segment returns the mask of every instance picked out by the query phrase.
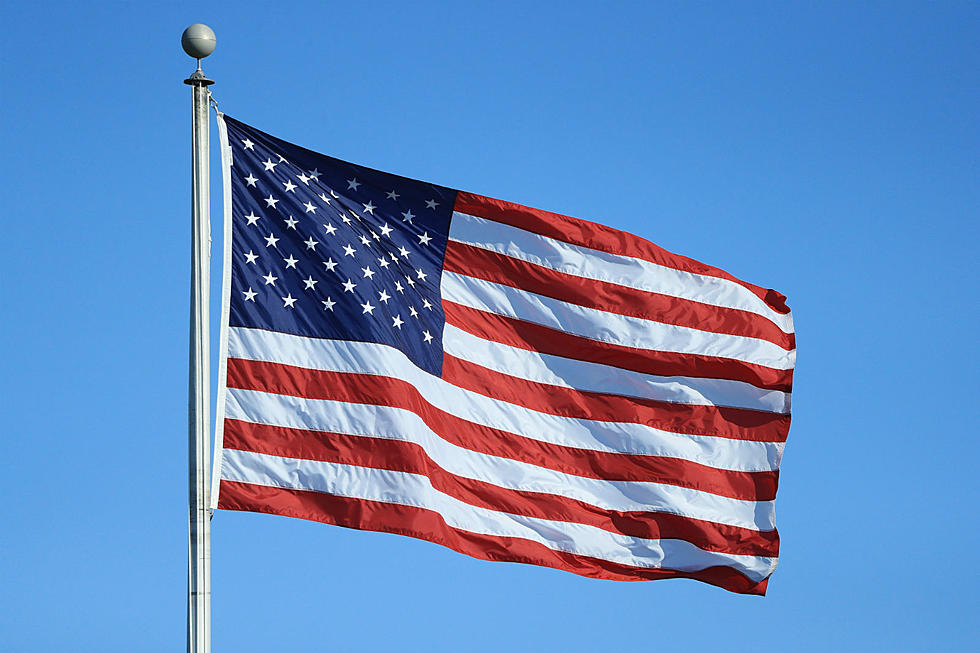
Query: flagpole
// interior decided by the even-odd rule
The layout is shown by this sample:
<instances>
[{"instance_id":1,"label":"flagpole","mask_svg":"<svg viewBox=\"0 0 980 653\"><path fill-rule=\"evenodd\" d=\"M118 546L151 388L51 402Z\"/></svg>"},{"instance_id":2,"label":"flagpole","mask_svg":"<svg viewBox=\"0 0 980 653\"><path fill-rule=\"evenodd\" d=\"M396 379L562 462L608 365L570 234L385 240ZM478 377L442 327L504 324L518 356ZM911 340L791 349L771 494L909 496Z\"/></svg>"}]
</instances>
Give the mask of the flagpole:
<instances>
[{"instance_id":1,"label":"flagpole","mask_svg":"<svg viewBox=\"0 0 980 653\"><path fill-rule=\"evenodd\" d=\"M187 653L211 653L210 604L211 594L210 570L209 471L210 464L209 437L210 408L209 393L209 256L210 252L209 177L209 85L214 83L203 74L200 60L213 52L216 40L213 31L204 24L195 24L185 29L181 40L184 51L197 60L197 69L184 83L193 87L192 161L192 197L191 280L188 417L189 421L189 538L187 628Z\"/></svg>"}]
</instances>

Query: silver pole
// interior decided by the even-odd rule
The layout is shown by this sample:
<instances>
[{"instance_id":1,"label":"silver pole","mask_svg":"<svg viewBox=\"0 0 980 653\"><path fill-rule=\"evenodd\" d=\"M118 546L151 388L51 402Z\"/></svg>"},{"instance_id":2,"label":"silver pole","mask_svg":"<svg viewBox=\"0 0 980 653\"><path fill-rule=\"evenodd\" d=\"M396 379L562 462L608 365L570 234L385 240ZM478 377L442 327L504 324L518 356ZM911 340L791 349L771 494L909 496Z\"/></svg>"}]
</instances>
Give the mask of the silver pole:
<instances>
[{"instance_id":1,"label":"silver pole","mask_svg":"<svg viewBox=\"0 0 980 653\"><path fill-rule=\"evenodd\" d=\"M182 45L186 53L197 59L197 70L184 82L193 88L191 278L188 417L189 421L189 547L188 570L187 653L211 653L210 615L211 585L210 561L209 478L210 459L209 438L210 407L209 394L209 264L210 260L209 171L209 92L207 87L213 83L201 70L201 59L213 51L215 44L214 32L206 25L196 24L186 29L182 37Z\"/></svg>"}]
</instances>

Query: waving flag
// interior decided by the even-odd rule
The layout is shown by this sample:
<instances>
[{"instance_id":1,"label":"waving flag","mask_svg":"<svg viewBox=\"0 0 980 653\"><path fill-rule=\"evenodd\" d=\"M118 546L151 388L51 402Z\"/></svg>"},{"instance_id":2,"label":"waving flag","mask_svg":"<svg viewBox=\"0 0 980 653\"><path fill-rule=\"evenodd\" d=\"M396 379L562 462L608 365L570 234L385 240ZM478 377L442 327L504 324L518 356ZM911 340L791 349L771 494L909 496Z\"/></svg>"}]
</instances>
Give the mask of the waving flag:
<instances>
[{"instance_id":1,"label":"waving flag","mask_svg":"<svg viewBox=\"0 0 980 653\"><path fill-rule=\"evenodd\" d=\"M624 580L690 577L742 593L763 594L779 553L773 512L779 465L790 422L790 397L795 350L792 319L784 297L610 227L372 170L299 148L225 116L219 120L224 157L226 212L225 311L216 462L217 508L271 513L426 539L478 558L544 565L591 577Z\"/></svg>"}]
</instances>

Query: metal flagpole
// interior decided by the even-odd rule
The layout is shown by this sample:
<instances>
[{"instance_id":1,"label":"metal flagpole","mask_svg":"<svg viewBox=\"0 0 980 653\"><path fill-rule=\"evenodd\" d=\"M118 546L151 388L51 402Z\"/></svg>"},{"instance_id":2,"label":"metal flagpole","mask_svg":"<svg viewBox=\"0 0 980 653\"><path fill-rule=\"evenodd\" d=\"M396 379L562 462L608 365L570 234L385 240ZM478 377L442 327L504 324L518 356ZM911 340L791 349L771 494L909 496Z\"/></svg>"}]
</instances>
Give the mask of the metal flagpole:
<instances>
[{"instance_id":1,"label":"metal flagpole","mask_svg":"<svg viewBox=\"0 0 980 653\"><path fill-rule=\"evenodd\" d=\"M197 60L197 69L184 83L193 87L192 171L192 226L189 382L189 536L187 624L187 653L210 653L210 561L209 470L210 466L209 433L210 412L209 391L209 272L210 236L208 155L209 151L209 85L214 84L201 71L201 59L212 53L216 42L214 33L207 25L195 24L185 29L181 40L184 51Z\"/></svg>"}]
</instances>

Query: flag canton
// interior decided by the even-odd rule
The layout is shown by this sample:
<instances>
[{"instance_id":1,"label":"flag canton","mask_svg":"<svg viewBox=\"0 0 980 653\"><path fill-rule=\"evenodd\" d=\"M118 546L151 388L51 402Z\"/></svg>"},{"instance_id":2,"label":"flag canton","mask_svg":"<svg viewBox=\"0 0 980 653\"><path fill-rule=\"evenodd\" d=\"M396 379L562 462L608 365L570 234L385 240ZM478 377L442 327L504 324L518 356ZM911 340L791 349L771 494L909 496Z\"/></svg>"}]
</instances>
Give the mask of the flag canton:
<instances>
[{"instance_id":1,"label":"flag canton","mask_svg":"<svg viewBox=\"0 0 980 653\"><path fill-rule=\"evenodd\" d=\"M444 315L441 302L441 274L456 191L355 165L316 153L275 138L225 116L231 150L232 242L230 325L264 329L311 337L382 343L398 348L422 369L440 376L442 368Z\"/></svg>"}]
</instances>

